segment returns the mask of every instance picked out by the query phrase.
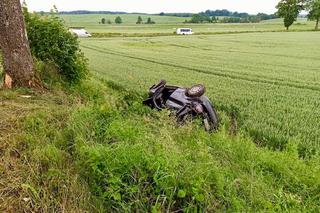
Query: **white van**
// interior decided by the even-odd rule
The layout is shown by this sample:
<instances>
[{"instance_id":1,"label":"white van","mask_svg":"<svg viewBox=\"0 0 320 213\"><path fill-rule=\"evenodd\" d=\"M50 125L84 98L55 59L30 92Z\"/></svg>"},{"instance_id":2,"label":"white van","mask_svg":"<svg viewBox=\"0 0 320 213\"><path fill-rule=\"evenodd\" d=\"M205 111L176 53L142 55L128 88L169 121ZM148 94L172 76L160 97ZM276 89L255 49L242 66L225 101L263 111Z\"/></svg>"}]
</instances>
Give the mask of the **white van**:
<instances>
[{"instance_id":1,"label":"white van","mask_svg":"<svg viewBox=\"0 0 320 213\"><path fill-rule=\"evenodd\" d=\"M70 32L78 37L82 37L85 38L93 36L84 29L80 28L70 28L69 31Z\"/></svg>"},{"instance_id":2,"label":"white van","mask_svg":"<svg viewBox=\"0 0 320 213\"><path fill-rule=\"evenodd\" d=\"M178 35L192 35L193 33L192 29L190 28L178 28L176 32Z\"/></svg>"}]
</instances>

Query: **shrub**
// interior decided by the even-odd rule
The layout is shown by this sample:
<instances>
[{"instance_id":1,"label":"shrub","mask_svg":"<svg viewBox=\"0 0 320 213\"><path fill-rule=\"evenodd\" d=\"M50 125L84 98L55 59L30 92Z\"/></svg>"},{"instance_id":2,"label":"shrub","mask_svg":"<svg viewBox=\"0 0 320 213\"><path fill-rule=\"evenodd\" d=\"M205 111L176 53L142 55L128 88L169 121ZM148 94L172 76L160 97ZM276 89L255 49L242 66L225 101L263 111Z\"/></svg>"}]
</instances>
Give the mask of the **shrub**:
<instances>
[{"instance_id":1,"label":"shrub","mask_svg":"<svg viewBox=\"0 0 320 213\"><path fill-rule=\"evenodd\" d=\"M136 24L142 24L143 21L141 16L139 16L137 21Z\"/></svg>"},{"instance_id":2,"label":"shrub","mask_svg":"<svg viewBox=\"0 0 320 213\"><path fill-rule=\"evenodd\" d=\"M27 30L30 46L33 56L40 60L50 64L54 64L58 70L59 74L63 76L65 80L71 83L77 83L88 75L87 61L79 47L79 43L76 37L69 32L64 26L62 20L52 15L43 17L36 14L30 14L25 11L26 28Z\"/></svg>"},{"instance_id":3,"label":"shrub","mask_svg":"<svg viewBox=\"0 0 320 213\"><path fill-rule=\"evenodd\" d=\"M192 23L199 23L208 22L210 23L211 21L209 16L207 16L199 14L194 14L189 22Z\"/></svg>"},{"instance_id":4,"label":"shrub","mask_svg":"<svg viewBox=\"0 0 320 213\"><path fill-rule=\"evenodd\" d=\"M150 17L147 19L147 23L145 24L155 24L154 20L153 22L152 19Z\"/></svg>"},{"instance_id":5,"label":"shrub","mask_svg":"<svg viewBox=\"0 0 320 213\"><path fill-rule=\"evenodd\" d=\"M121 24L122 22L122 18L119 16L115 18L115 23L117 24Z\"/></svg>"}]
</instances>

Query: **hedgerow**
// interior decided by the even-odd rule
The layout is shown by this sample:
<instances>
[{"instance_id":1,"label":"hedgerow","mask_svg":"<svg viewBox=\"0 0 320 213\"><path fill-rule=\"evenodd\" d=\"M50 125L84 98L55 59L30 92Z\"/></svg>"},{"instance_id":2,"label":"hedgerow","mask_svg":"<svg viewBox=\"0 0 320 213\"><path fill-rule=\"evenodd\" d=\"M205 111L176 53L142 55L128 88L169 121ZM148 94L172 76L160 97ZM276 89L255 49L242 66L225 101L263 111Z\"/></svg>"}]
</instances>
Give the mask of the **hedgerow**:
<instances>
[{"instance_id":1,"label":"hedgerow","mask_svg":"<svg viewBox=\"0 0 320 213\"><path fill-rule=\"evenodd\" d=\"M78 39L66 29L62 20L54 15L46 16L41 16L35 13L31 14L25 10L24 14L25 14L26 27L31 50L32 53L35 58L49 64L53 64L57 69L59 74L68 82L73 83L77 83L84 79L88 75L87 60L79 47Z\"/></svg>"}]
</instances>

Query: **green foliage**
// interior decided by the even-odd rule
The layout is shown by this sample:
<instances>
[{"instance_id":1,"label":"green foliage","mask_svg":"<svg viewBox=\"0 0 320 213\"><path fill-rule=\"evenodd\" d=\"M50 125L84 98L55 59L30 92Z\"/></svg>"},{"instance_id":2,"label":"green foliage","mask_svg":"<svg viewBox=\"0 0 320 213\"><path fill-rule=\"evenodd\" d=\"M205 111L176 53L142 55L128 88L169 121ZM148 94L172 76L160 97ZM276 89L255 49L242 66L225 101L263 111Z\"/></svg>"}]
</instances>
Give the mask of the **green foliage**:
<instances>
[{"instance_id":1,"label":"green foliage","mask_svg":"<svg viewBox=\"0 0 320 213\"><path fill-rule=\"evenodd\" d=\"M219 22L222 23L259 23L261 20L262 19L258 16L249 16L247 17L225 17L220 19Z\"/></svg>"},{"instance_id":2,"label":"green foliage","mask_svg":"<svg viewBox=\"0 0 320 213\"><path fill-rule=\"evenodd\" d=\"M122 24L122 18L119 16L118 15L115 19L115 23L118 24Z\"/></svg>"},{"instance_id":3,"label":"green foliage","mask_svg":"<svg viewBox=\"0 0 320 213\"><path fill-rule=\"evenodd\" d=\"M101 19L101 24L106 24L106 19L104 18Z\"/></svg>"},{"instance_id":4,"label":"green foliage","mask_svg":"<svg viewBox=\"0 0 320 213\"><path fill-rule=\"evenodd\" d=\"M219 20L219 18L215 16L212 16L211 21L213 23L217 23Z\"/></svg>"},{"instance_id":5,"label":"green foliage","mask_svg":"<svg viewBox=\"0 0 320 213\"><path fill-rule=\"evenodd\" d=\"M216 22L223 23L257 23L261 21L261 17L257 15L253 16L238 17L234 16L221 17L220 20L218 17L214 16L210 17L212 16L207 15L204 13L200 13L198 14L194 14L191 19L190 21L185 21L187 24L187 22L192 23L218 23Z\"/></svg>"},{"instance_id":6,"label":"green foliage","mask_svg":"<svg viewBox=\"0 0 320 213\"><path fill-rule=\"evenodd\" d=\"M210 24L211 20L210 16L206 16L201 14L194 14L189 22L192 23L200 23L209 22Z\"/></svg>"},{"instance_id":7,"label":"green foliage","mask_svg":"<svg viewBox=\"0 0 320 213\"><path fill-rule=\"evenodd\" d=\"M315 20L316 22L315 30L318 30L320 17L320 0L312 0L308 2L307 7L309 10L308 19L311 20Z\"/></svg>"},{"instance_id":8,"label":"green foliage","mask_svg":"<svg viewBox=\"0 0 320 213\"><path fill-rule=\"evenodd\" d=\"M281 0L276 7L278 10L277 14L279 15L277 16L284 18L284 25L287 29L288 30L289 28L296 20L299 13L303 8L303 1L301 0Z\"/></svg>"},{"instance_id":9,"label":"green foliage","mask_svg":"<svg viewBox=\"0 0 320 213\"><path fill-rule=\"evenodd\" d=\"M36 14L29 14L26 10L25 13L26 27L31 50L34 57L47 63L55 65L59 72L67 82L73 83L77 83L88 76L87 61L80 49L77 38L70 33L64 26L63 21L53 15L44 17L39 16Z\"/></svg>"},{"instance_id":10,"label":"green foliage","mask_svg":"<svg viewBox=\"0 0 320 213\"><path fill-rule=\"evenodd\" d=\"M64 78L59 72L55 64L46 62L40 61L36 59L35 61L35 65L37 72L38 77L45 83L48 88L61 88L67 86L65 83Z\"/></svg>"},{"instance_id":11,"label":"green foliage","mask_svg":"<svg viewBox=\"0 0 320 213\"><path fill-rule=\"evenodd\" d=\"M155 24L155 22L151 20L153 19L150 18L150 16L147 20L146 24Z\"/></svg>"},{"instance_id":12,"label":"green foliage","mask_svg":"<svg viewBox=\"0 0 320 213\"><path fill-rule=\"evenodd\" d=\"M136 24L142 24L143 22L142 18L143 17L139 16L137 21Z\"/></svg>"}]
</instances>

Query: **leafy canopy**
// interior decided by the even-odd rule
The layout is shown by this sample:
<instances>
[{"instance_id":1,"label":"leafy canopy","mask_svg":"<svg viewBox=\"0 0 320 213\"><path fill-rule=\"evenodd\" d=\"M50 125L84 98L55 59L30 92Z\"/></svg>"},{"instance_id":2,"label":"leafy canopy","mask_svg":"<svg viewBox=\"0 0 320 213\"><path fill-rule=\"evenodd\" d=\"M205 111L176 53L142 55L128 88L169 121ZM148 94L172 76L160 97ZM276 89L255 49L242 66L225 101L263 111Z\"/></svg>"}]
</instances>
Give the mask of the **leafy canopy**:
<instances>
[{"instance_id":1,"label":"leafy canopy","mask_svg":"<svg viewBox=\"0 0 320 213\"><path fill-rule=\"evenodd\" d=\"M309 11L308 18L310 20L315 20L317 21L316 26L316 30L318 30L318 26L320 17L320 0L311 0L307 3L307 7Z\"/></svg>"},{"instance_id":2,"label":"leafy canopy","mask_svg":"<svg viewBox=\"0 0 320 213\"><path fill-rule=\"evenodd\" d=\"M121 24L122 23L122 19L119 15L117 18L116 16L115 23L117 24Z\"/></svg>"},{"instance_id":3,"label":"leafy canopy","mask_svg":"<svg viewBox=\"0 0 320 213\"><path fill-rule=\"evenodd\" d=\"M155 24L155 22L149 17L147 20L147 24Z\"/></svg>"},{"instance_id":4,"label":"leafy canopy","mask_svg":"<svg viewBox=\"0 0 320 213\"><path fill-rule=\"evenodd\" d=\"M137 21L136 24L142 24L143 21L141 16L139 16Z\"/></svg>"},{"instance_id":5,"label":"leafy canopy","mask_svg":"<svg viewBox=\"0 0 320 213\"><path fill-rule=\"evenodd\" d=\"M30 14L25 7L23 10L25 18L27 34L33 56L39 60L49 64L53 64L57 69L58 73L68 82L73 83L78 83L88 75L87 60L82 52L81 52L77 38L66 29L62 20L57 17L53 13L49 16L40 16L36 13Z\"/></svg>"},{"instance_id":6,"label":"leafy canopy","mask_svg":"<svg viewBox=\"0 0 320 213\"><path fill-rule=\"evenodd\" d=\"M287 29L288 30L289 28L296 20L299 14L299 13L303 8L303 1L301 0L281 0L276 7L278 10L278 15L283 18L284 18L284 25Z\"/></svg>"}]
</instances>

